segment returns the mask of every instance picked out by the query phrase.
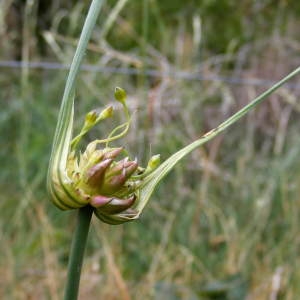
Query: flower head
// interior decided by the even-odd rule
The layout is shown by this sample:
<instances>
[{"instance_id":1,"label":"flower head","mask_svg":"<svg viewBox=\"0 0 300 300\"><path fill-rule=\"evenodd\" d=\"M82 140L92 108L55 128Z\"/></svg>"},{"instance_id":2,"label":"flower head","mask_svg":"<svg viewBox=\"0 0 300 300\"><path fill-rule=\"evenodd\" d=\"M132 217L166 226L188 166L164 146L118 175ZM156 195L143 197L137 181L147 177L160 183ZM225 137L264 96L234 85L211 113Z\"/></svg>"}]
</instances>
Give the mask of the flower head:
<instances>
[{"instance_id":1,"label":"flower head","mask_svg":"<svg viewBox=\"0 0 300 300\"><path fill-rule=\"evenodd\" d=\"M84 135L97 124L113 116L113 110L111 106L99 113L92 111L87 114L82 129L78 135L72 138L74 104L73 97L63 101L54 140L48 172L47 184L53 203L62 210L74 209L89 205L93 206L96 217L109 224L118 224L137 219L147 203L155 188L159 183L183 157L215 136L218 131L205 135L172 155L160 165L160 155L155 155L150 158L146 167L142 168L135 159L131 159L123 147L111 147L110 143L119 139L126 135L130 127L131 119L126 100L126 92L120 88L115 89L115 99L121 103L126 117L126 122L118 126L104 139L98 139L89 143L84 151L78 150L78 145Z\"/></svg>"},{"instance_id":2,"label":"flower head","mask_svg":"<svg viewBox=\"0 0 300 300\"><path fill-rule=\"evenodd\" d=\"M73 109L72 107L70 118L63 127L65 131L61 135L61 140L56 143L56 149L53 153L50 164L48 176L48 189L54 204L59 208L63 210L78 208L88 205L94 206L96 216L105 222L112 224L117 224L137 218L140 212L136 209L141 186L147 175L151 174L159 164L159 154L151 158L146 168L140 167L136 159L133 160L126 155L127 153L123 147L110 147L109 143L122 137L126 134L129 128L131 120L126 101L126 92L120 88L116 88L115 93L115 97L122 105L127 119L125 123L118 126L104 140L96 140L89 143L83 152L78 151L78 145L84 135L98 123L113 116L113 109L111 106L105 109L100 113L92 111L87 114L80 133L72 139L71 135L73 119Z\"/></svg>"}]
</instances>

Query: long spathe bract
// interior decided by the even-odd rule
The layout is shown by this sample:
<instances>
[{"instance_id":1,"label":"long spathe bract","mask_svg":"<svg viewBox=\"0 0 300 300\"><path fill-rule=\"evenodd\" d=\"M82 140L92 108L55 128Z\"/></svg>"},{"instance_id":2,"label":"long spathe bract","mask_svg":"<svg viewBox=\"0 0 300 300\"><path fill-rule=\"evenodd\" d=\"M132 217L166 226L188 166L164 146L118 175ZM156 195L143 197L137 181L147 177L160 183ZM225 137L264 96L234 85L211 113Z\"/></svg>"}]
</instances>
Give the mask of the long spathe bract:
<instances>
[{"instance_id":1,"label":"long spathe bract","mask_svg":"<svg viewBox=\"0 0 300 300\"><path fill-rule=\"evenodd\" d=\"M228 128L236 122L264 100L275 91L288 81L295 76L300 73L300 67L299 67L293 71L266 91L257 97L247 105L240 110L215 128L211 130L198 139L193 142L172 155L159 166L156 170L152 172L142 185L140 197L140 200L136 208L141 212L148 201L155 188L159 183L173 168L179 161L191 152L197 148L201 146L215 137Z\"/></svg>"}]
</instances>

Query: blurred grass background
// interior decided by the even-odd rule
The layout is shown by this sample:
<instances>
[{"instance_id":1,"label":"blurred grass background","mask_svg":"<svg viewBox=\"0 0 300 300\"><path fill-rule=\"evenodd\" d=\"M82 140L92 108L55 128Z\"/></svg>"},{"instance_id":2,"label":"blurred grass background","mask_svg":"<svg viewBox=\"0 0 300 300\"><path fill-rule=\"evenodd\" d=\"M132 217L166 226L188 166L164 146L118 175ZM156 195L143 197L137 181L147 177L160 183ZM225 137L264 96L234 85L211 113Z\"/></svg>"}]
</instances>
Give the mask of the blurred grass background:
<instances>
[{"instance_id":1,"label":"blurred grass background","mask_svg":"<svg viewBox=\"0 0 300 300\"><path fill-rule=\"evenodd\" d=\"M229 130L185 159L157 190L140 220L133 223L112 227L93 220L82 278L80 294L82 299L220 299L228 300L295 299L300 295L299 249L300 142L299 138L300 78L281 89L262 105ZM284 0L242 1L220 0L187 1L173 0L118 0L106 2L85 58L86 69L81 72L76 98L76 127L80 126L86 111L112 103L114 86L120 86L128 90L130 109L135 112L132 128L124 143L144 163L151 154L160 153L163 159L217 125L299 64L300 40L300 2ZM51 145L67 71L50 63L70 64L84 19L90 1L58 0L46 1L30 0L0 1L0 146L0 235L1 239L0 272L0 299L61 299L74 220L74 212L59 212L50 202L45 189L45 179ZM102 136L114 125L109 122L94 130L90 138ZM32 62L47 63L33 68ZM22 61L21 66L11 67L16 61Z\"/></svg>"}]
</instances>

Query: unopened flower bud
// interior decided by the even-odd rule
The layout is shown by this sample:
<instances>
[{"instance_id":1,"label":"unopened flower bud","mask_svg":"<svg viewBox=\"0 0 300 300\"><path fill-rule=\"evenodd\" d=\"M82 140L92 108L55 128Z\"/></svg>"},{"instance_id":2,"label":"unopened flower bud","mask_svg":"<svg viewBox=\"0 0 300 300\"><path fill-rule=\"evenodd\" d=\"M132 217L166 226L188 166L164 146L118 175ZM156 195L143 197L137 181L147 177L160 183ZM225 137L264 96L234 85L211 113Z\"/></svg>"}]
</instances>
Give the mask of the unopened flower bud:
<instances>
[{"instance_id":1,"label":"unopened flower bud","mask_svg":"<svg viewBox=\"0 0 300 300\"><path fill-rule=\"evenodd\" d=\"M158 154L153 156L152 156L148 162L147 169L152 170L156 169L160 164L160 155Z\"/></svg>"},{"instance_id":2,"label":"unopened flower bud","mask_svg":"<svg viewBox=\"0 0 300 300\"><path fill-rule=\"evenodd\" d=\"M103 155L103 159L109 159L107 158L115 159L123 150L123 148L121 147L117 148L115 148L106 150Z\"/></svg>"},{"instance_id":3,"label":"unopened flower bud","mask_svg":"<svg viewBox=\"0 0 300 300\"><path fill-rule=\"evenodd\" d=\"M125 173L126 179L130 178L132 174L136 171L138 167L138 163L135 161L132 161L128 162L125 168L124 170L123 168L123 173Z\"/></svg>"},{"instance_id":4,"label":"unopened flower bud","mask_svg":"<svg viewBox=\"0 0 300 300\"><path fill-rule=\"evenodd\" d=\"M115 93L114 95L116 100L123 104L124 105L126 101L127 96L125 90L121 89L123 88L117 87L115 89Z\"/></svg>"},{"instance_id":5,"label":"unopened flower bud","mask_svg":"<svg viewBox=\"0 0 300 300\"><path fill-rule=\"evenodd\" d=\"M105 174L105 172L113 161L112 159L107 159L95 165L88 170L86 175L87 179L87 183L93 187L101 186L103 182Z\"/></svg>"},{"instance_id":6,"label":"unopened flower bud","mask_svg":"<svg viewBox=\"0 0 300 300\"><path fill-rule=\"evenodd\" d=\"M108 170L105 177L103 185L101 188L102 193L106 195L111 194L113 194L119 191L123 187L125 183L137 169L138 168L138 164L134 161L127 161L127 162L119 164L120 162L114 167L113 166L112 170Z\"/></svg>"},{"instance_id":7,"label":"unopened flower bud","mask_svg":"<svg viewBox=\"0 0 300 300\"><path fill-rule=\"evenodd\" d=\"M115 175L120 174L123 169L131 165L133 163L130 161L128 161L128 157L127 157L122 160L117 162L115 165L110 168L109 172L107 172L107 178L111 177Z\"/></svg>"},{"instance_id":8,"label":"unopened flower bud","mask_svg":"<svg viewBox=\"0 0 300 300\"><path fill-rule=\"evenodd\" d=\"M91 202L90 200L90 205L96 208L99 208L105 205L111 201L113 199L110 197L99 195L96 196L92 197Z\"/></svg>"},{"instance_id":9,"label":"unopened flower bud","mask_svg":"<svg viewBox=\"0 0 300 300\"><path fill-rule=\"evenodd\" d=\"M104 196L95 196L91 201L91 205L97 208L101 213L112 214L116 214L126 210L127 209L131 207L134 203L136 199L134 195L129 198L125 199L102 197Z\"/></svg>"},{"instance_id":10,"label":"unopened flower bud","mask_svg":"<svg viewBox=\"0 0 300 300\"><path fill-rule=\"evenodd\" d=\"M100 113L100 114L98 119L101 120L105 120L103 119L109 118L113 116L113 108L114 107L110 106L106 108Z\"/></svg>"},{"instance_id":11,"label":"unopened flower bud","mask_svg":"<svg viewBox=\"0 0 300 300\"><path fill-rule=\"evenodd\" d=\"M88 124L89 126L94 125L97 119L98 115L98 113L94 110L86 114L85 118L85 122L87 126Z\"/></svg>"}]
</instances>

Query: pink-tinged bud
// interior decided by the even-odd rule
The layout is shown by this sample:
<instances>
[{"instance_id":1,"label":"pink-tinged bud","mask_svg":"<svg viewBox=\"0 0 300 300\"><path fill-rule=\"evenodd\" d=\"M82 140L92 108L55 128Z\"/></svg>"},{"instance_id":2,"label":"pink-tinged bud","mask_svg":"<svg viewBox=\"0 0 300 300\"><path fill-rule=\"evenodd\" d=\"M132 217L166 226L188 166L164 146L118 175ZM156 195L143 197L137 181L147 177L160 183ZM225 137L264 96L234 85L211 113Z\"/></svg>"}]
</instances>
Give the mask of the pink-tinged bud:
<instances>
[{"instance_id":1,"label":"pink-tinged bud","mask_svg":"<svg viewBox=\"0 0 300 300\"><path fill-rule=\"evenodd\" d=\"M92 197L92 198L90 202L90 205L96 208L102 207L103 206L109 203L112 199L111 197L107 197L100 195L99 195Z\"/></svg>"},{"instance_id":2,"label":"pink-tinged bud","mask_svg":"<svg viewBox=\"0 0 300 300\"><path fill-rule=\"evenodd\" d=\"M123 148L121 147L119 148L112 149L108 151L103 154L103 159L109 159L107 158L113 159L117 157L123 150Z\"/></svg>"},{"instance_id":3,"label":"pink-tinged bud","mask_svg":"<svg viewBox=\"0 0 300 300\"><path fill-rule=\"evenodd\" d=\"M126 181L128 179L122 174L111 177L110 179L106 179L102 187L101 188L101 192L105 194L111 194L115 193L120 190Z\"/></svg>"},{"instance_id":4,"label":"pink-tinged bud","mask_svg":"<svg viewBox=\"0 0 300 300\"><path fill-rule=\"evenodd\" d=\"M132 208L129 208L124 211L123 211L120 213L112 214L108 214L102 213L101 208L99 209L95 209L95 214L98 218L104 222L112 225L116 225L121 224L125 222L132 221L138 218L139 212L136 210Z\"/></svg>"},{"instance_id":5,"label":"pink-tinged bud","mask_svg":"<svg viewBox=\"0 0 300 300\"><path fill-rule=\"evenodd\" d=\"M111 159L106 159L95 165L88 170L86 175L87 177L87 183L90 185L95 187L103 185L102 184L104 179L105 173L108 168L111 164L113 160Z\"/></svg>"},{"instance_id":6,"label":"pink-tinged bud","mask_svg":"<svg viewBox=\"0 0 300 300\"><path fill-rule=\"evenodd\" d=\"M118 163L114 168L113 172L109 169L105 177L103 186L101 187L101 191L105 194L109 194L114 193L118 191L123 187L125 183L136 170L138 166L137 162L133 161L127 161L119 165ZM126 167L123 166L126 165ZM121 166L122 168L119 167Z\"/></svg>"},{"instance_id":7,"label":"pink-tinged bud","mask_svg":"<svg viewBox=\"0 0 300 300\"><path fill-rule=\"evenodd\" d=\"M122 160L118 162L113 166L110 168L106 175L107 175L107 178L120 174L121 174L124 169L132 165L133 162L129 161L128 162L128 157L127 157Z\"/></svg>"},{"instance_id":8,"label":"pink-tinged bud","mask_svg":"<svg viewBox=\"0 0 300 300\"><path fill-rule=\"evenodd\" d=\"M125 167L125 175L126 179L127 179L136 171L138 167L138 163L135 161L131 161L129 165Z\"/></svg>"},{"instance_id":9,"label":"pink-tinged bud","mask_svg":"<svg viewBox=\"0 0 300 300\"><path fill-rule=\"evenodd\" d=\"M98 206L97 208L103 213L111 214L115 214L120 213L126 210L131 207L134 203L136 199L136 196L134 195L129 198L125 199L113 198L107 203L100 207Z\"/></svg>"}]
</instances>

